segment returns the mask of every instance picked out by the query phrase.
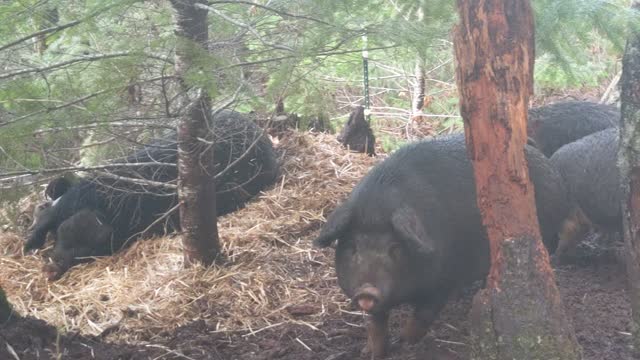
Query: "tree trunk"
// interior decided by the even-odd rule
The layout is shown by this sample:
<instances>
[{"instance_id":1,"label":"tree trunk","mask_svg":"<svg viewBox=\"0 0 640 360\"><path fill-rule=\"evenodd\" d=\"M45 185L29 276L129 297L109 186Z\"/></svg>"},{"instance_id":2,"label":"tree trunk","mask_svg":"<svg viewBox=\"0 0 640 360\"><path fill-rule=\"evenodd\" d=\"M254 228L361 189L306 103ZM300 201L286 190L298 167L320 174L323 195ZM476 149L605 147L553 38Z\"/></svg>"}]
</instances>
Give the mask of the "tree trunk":
<instances>
[{"instance_id":1,"label":"tree trunk","mask_svg":"<svg viewBox=\"0 0 640 360\"><path fill-rule=\"evenodd\" d=\"M640 33L630 33L623 58L623 66L621 78L621 112L620 137L618 161L622 186L622 202L621 206L623 221L623 232L629 287L629 293L632 310L632 328L635 351L640 352ZM633 1L633 9L640 9L640 1Z\"/></svg>"},{"instance_id":2,"label":"tree trunk","mask_svg":"<svg viewBox=\"0 0 640 360\"><path fill-rule=\"evenodd\" d=\"M473 164L477 193L477 200L490 243L491 268L486 287L475 296L471 313L472 329L472 358L485 360L500 359L580 359L580 351L570 324L564 312L547 253L542 243L536 215L533 186L530 180L523 149L526 142L526 120L529 98L533 90L534 38L532 13L529 1L487 0L458 0L457 5L461 20L456 32L455 51L458 63L457 78L468 151Z\"/></svg>"},{"instance_id":3,"label":"tree trunk","mask_svg":"<svg viewBox=\"0 0 640 360\"><path fill-rule=\"evenodd\" d=\"M37 19L38 24L39 22L38 30L43 30L57 25L59 18L57 7L46 7L45 5L45 10L39 13L39 19ZM40 34L35 39L35 50L39 55L43 55L48 47L47 38L51 34Z\"/></svg>"},{"instance_id":4,"label":"tree trunk","mask_svg":"<svg viewBox=\"0 0 640 360\"><path fill-rule=\"evenodd\" d=\"M8 321L12 318L13 312L11 306L6 298L6 294L4 292L2 288L0 288L0 325L5 323Z\"/></svg>"},{"instance_id":5,"label":"tree trunk","mask_svg":"<svg viewBox=\"0 0 640 360\"><path fill-rule=\"evenodd\" d=\"M413 94L413 118L419 117L425 104L424 105L425 93L425 80L426 74L424 61L422 59L418 59L416 63L415 70L415 75L416 81L414 85Z\"/></svg>"},{"instance_id":6,"label":"tree trunk","mask_svg":"<svg viewBox=\"0 0 640 360\"><path fill-rule=\"evenodd\" d=\"M215 177L213 156L212 135L208 128L208 121L210 117L210 106L207 92L198 88L196 99L189 105L180 120L178 128L178 160L179 180L178 193L180 204L180 219L185 250L185 266L197 261L209 266L215 259L220 251L217 227ZM192 70L193 56L205 50L208 38L207 10L196 8L194 0L170 0L175 10L174 18L178 40L175 58L175 69L185 92L190 90L184 79L186 73Z\"/></svg>"}]
</instances>

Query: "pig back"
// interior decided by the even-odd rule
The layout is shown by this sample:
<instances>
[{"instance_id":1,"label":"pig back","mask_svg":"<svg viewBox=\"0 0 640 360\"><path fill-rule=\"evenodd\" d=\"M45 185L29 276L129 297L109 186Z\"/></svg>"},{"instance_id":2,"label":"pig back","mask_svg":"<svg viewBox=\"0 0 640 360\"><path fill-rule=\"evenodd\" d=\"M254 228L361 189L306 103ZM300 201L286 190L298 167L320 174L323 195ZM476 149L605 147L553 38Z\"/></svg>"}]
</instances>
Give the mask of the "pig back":
<instances>
[{"instance_id":1,"label":"pig back","mask_svg":"<svg viewBox=\"0 0 640 360\"><path fill-rule=\"evenodd\" d=\"M489 268L489 251L488 242L477 205L473 169L467 154L464 134L455 134L431 140L420 141L401 148L373 169L355 188L349 200L356 221L364 228L370 228L390 226L387 221L395 210L404 206L411 206L420 216L420 221L437 245L439 258L435 261L425 262L424 272L442 281L466 283L484 276ZM537 211L543 240L548 249L554 251L557 244L557 234L569 211L570 206L565 186L559 174L541 152L530 146L525 146L525 152L528 161L530 177L534 186Z\"/></svg>"}]
</instances>

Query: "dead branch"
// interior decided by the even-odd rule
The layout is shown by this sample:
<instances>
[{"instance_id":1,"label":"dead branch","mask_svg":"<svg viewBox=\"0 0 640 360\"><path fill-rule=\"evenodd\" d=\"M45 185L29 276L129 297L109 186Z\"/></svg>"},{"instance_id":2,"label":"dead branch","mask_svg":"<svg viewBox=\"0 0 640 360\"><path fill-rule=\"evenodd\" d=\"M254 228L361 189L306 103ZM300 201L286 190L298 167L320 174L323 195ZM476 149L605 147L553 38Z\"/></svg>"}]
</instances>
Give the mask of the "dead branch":
<instances>
[{"instance_id":1,"label":"dead branch","mask_svg":"<svg viewBox=\"0 0 640 360\"><path fill-rule=\"evenodd\" d=\"M57 173L71 171L85 171L102 170L118 168L134 167L147 166L147 165L164 166L176 167L176 164L159 162L145 162L141 163L120 163L108 164L97 166L74 166L37 170L27 170L4 173L0 173L0 179L20 175L28 175Z\"/></svg>"},{"instance_id":2,"label":"dead branch","mask_svg":"<svg viewBox=\"0 0 640 360\"><path fill-rule=\"evenodd\" d=\"M127 182L140 185L147 185L169 189L175 190L177 189L177 185L156 181L145 179L128 177L114 174L107 172L98 171L97 173L101 176L107 177L113 179ZM164 165L164 163L159 163L153 162L151 163L138 163L133 165L138 166L146 164L159 165ZM168 164L175 167L175 164Z\"/></svg>"},{"instance_id":3,"label":"dead branch","mask_svg":"<svg viewBox=\"0 0 640 360\"><path fill-rule=\"evenodd\" d=\"M180 203L179 201L177 204L170 209L166 211L163 215L151 223L151 224L141 231L134 234L127 238L123 244L122 247L124 247L132 240L136 237L144 234L161 221L167 218L175 211L179 209Z\"/></svg>"}]
</instances>

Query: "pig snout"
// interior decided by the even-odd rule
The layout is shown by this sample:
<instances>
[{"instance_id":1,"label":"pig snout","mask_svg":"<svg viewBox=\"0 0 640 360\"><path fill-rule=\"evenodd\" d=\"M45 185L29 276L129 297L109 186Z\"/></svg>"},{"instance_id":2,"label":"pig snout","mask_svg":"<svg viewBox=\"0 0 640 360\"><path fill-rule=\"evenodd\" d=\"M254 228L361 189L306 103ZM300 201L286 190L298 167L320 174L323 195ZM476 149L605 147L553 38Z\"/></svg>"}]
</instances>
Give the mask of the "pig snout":
<instances>
[{"instance_id":1,"label":"pig snout","mask_svg":"<svg viewBox=\"0 0 640 360\"><path fill-rule=\"evenodd\" d=\"M64 273L65 272L62 267L55 263L48 263L43 267L43 271L46 277L49 281L54 281L60 279Z\"/></svg>"},{"instance_id":2,"label":"pig snout","mask_svg":"<svg viewBox=\"0 0 640 360\"><path fill-rule=\"evenodd\" d=\"M354 301L358 306L362 310L368 312L372 311L382 300L382 296L381 292L378 288L374 286L369 284L365 284L358 289L354 297Z\"/></svg>"},{"instance_id":3,"label":"pig snout","mask_svg":"<svg viewBox=\"0 0 640 360\"><path fill-rule=\"evenodd\" d=\"M73 258L66 254L62 256L54 253L53 257L51 258L49 263L48 263L43 267L43 271L46 277L50 281L55 281L61 278L65 274L72 264Z\"/></svg>"}]
</instances>

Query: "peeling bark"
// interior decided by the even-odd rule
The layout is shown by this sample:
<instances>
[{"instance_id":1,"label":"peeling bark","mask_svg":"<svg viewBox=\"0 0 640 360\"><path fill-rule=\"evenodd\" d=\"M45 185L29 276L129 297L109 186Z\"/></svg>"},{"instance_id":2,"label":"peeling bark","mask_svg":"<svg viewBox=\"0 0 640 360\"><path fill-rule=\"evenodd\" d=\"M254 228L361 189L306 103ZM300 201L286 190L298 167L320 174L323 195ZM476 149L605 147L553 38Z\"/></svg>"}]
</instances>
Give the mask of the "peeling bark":
<instances>
[{"instance_id":1,"label":"peeling bark","mask_svg":"<svg viewBox=\"0 0 640 360\"><path fill-rule=\"evenodd\" d=\"M477 201L490 242L491 268L486 287L475 296L471 315L472 323L473 359L580 359L580 352L572 328L564 312L547 253L542 243L536 215L533 186L530 180L523 149L526 142L526 121L529 98L533 91L534 40L532 12L529 1L482 0L457 0L461 21L456 31L455 50L458 63L457 78L468 151L473 164L477 193Z\"/></svg>"},{"instance_id":2,"label":"peeling bark","mask_svg":"<svg viewBox=\"0 0 640 360\"><path fill-rule=\"evenodd\" d=\"M632 310L632 317L631 322L635 349L640 355L640 33L632 33L627 42L623 59L623 66L621 78L621 113L620 136L618 156L622 193L623 239L624 237L626 263L628 278L628 289ZM634 1L633 6L636 10L640 8L640 2Z\"/></svg>"},{"instance_id":3,"label":"peeling bark","mask_svg":"<svg viewBox=\"0 0 640 360\"><path fill-rule=\"evenodd\" d=\"M198 89L196 98L187 108L178 125L178 162L179 178L178 193L180 204L180 219L183 236L185 263L186 267L195 261L209 266L215 260L220 251L217 227L213 150L211 143L213 137L208 126L210 114L209 95L202 89ZM208 38L207 11L196 7L197 0L171 0L174 10L174 19L178 41L175 58L175 69L185 93L190 90L183 78L193 65L193 56L200 50L205 51Z\"/></svg>"}]
</instances>

